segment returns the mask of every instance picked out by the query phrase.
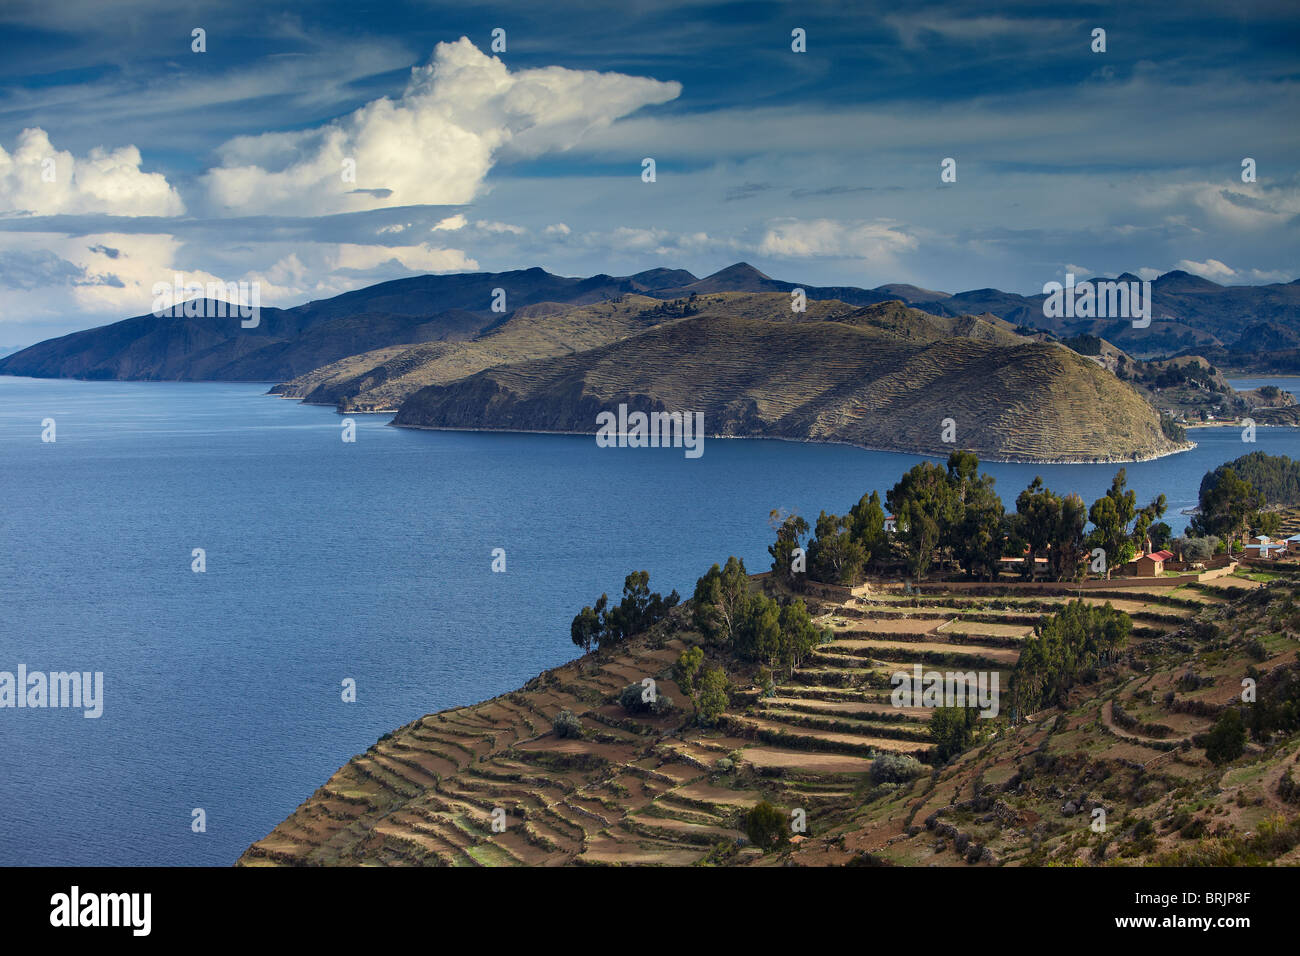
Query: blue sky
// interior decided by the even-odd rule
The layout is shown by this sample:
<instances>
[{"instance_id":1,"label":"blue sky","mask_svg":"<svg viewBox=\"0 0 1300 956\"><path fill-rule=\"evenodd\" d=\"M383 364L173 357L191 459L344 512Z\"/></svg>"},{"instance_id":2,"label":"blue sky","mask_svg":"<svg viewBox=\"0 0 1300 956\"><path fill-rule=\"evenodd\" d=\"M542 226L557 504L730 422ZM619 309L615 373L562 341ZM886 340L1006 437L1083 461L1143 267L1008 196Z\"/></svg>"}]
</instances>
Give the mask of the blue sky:
<instances>
[{"instance_id":1,"label":"blue sky","mask_svg":"<svg viewBox=\"0 0 1300 956\"><path fill-rule=\"evenodd\" d=\"M952 292L990 286L1031 294L1061 276L1186 269L1227 284L1294 280L1300 206L1300 16L1294 3L1068 5L741 3L325 3L267 9L265 4L74 0L57 4L7 0L0 17L0 350L150 310L152 284L173 278L259 282L264 305L288 306L411 273L541 267L567 275L624 274L662 265L706 274L740 259L794 282L870 286L901 281ZM940 182L940 163L955 158L957 182ZM792 29L806 30L807 53L791 51ZM642 158L655 158L656 182L642 182ZM1242 182L1243 158L1256 160L1256 182ZM1094 28L1106 30L1106 52L1092 51ZM206 51L192 51L193 29L205 30ZM491 52L495 28L505 30L505 52Z\"/></svg>"}]
</instances>

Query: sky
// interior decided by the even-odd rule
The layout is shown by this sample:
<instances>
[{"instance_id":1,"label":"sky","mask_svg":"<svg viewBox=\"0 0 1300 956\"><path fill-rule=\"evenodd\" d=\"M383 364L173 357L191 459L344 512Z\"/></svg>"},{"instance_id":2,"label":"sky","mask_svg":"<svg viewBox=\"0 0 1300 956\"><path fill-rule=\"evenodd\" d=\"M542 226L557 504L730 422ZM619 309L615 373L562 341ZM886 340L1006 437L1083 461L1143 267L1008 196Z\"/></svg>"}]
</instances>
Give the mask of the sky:
<instances>
[{"instance_id":1,"label":"sky","mask_svg":"<svg viewBox=\"0 0 1300 956\"><path fill-rule=\"evenodd\" d=\"M663 265L705 275L743 259L771 276L812 285L876 286L897 281L949 292L991 287L1033 295L1066 275L1158 274L1179 268L1225 284L1263 284L1300 278L1300 5L1288 2L1101 4L650 2L444 3L395 0L285 5L142 0L0 1L0 351L150 311L155 282L257 282L262 305L286 307L411 274L543 268L562 275L629 274Z\"/></svg>"}]
</instances>

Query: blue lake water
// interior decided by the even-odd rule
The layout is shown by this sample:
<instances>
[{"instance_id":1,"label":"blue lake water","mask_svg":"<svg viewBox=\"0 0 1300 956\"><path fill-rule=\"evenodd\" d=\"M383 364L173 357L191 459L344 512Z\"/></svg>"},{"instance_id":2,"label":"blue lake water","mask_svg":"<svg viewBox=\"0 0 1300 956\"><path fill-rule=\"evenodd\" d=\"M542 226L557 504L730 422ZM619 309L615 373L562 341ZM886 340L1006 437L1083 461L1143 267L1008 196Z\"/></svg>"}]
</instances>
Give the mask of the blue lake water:
<instances>
[{"instance_id":1,"label":"blue lake water","mask_svg":"<svg viewBox=\"0 0 1300 956\"><path fill-rule=\"evenodd\" d=\"M1227 379L1233 388L1240 391L1251 390L1270 384L1274 385L1300 398L1300 377L1288 377L1260 378L1256 377Z\"/></svg>"},{"instance_id":2,"label":"blue lake water","mask_svg":"<svg viewBox=\"0 0 1300 956\"><path fill-rule=\"evenodd\" d=\"M357 416L356 443L343 443L334 411L266 397L263 385L93 382L0 378L0 671L103 671L105 710L97 721L68 710L0 709L0 864L230 864L354 755L386 732L423 714L497 695L576 655L567 631L574 612L604 591L617 594L627 571L645 568L654 588L688 593L708 565L736 552L753 571L766 568L770 509L845 511L864 491L888 489L918 456L776 441L707 441L700 460L670 449L598 449L590 437L416 431L387 427L388 416ZM1250 450L1300 456L1300 430L1262 427L1253 446L1234 429L1196 429L1197 450L1127 468L1142 502L1163 491L1170 500L1170 524L1180 533L1204 471ZM1115 466L988 464L1007 503L1038 473L1055 489L1095 498L1109 486ZM206 573L191 572L192 549L206 549ZM493 548L506 549L506 573L491 572ZM206 811L207 832L191 832L192 809ZM341 701L341 681L356 680L357 702ZM55 419L57 441L40 441L45 418Z\"/></svg>"}]
</instances>

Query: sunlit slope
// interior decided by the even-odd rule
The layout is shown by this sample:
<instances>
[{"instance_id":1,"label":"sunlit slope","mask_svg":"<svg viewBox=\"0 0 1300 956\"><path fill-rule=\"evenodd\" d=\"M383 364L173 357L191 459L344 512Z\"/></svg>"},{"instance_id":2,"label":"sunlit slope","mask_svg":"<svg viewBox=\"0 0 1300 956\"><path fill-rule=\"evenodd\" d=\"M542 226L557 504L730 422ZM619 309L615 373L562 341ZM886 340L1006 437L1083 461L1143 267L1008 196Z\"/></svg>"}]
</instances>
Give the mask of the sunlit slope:
<instances>
[{"instance_id":1,"label":"sunlit slope","mask_svg":"<svg viewBox=\"0 0 1300 956\"><path fill-rule=\"evenodd\" d=\"M939 319L889 302L844 314L843 321L770 322L734 315L705 314L678 320L591 351L488 369L463 380L418 391L401 406L395 424L428 427L595 433L597 414L626 402L631 409L703 412L707 435L846 442L863 446L944 455L955 446L972 449L987 458L1035 460L1129 460L1169 453L1178 447L1163 435L1157 412L1136 391L1094 363L1061 346L1026 341L998 324L969 319Z\"/></svg>"}]
</instances>

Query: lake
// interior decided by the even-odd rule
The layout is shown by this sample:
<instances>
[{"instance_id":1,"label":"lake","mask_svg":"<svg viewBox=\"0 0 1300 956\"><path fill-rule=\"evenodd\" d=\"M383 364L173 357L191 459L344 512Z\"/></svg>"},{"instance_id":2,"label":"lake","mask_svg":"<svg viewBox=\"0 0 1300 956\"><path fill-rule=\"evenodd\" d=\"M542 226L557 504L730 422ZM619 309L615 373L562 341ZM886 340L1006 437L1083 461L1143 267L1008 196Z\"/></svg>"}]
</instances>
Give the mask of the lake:
<instances>
[{"instance_id":1,"label":"lake","mask_svg":"<svg viewBox=\"0 0 1300 956\"><path fill-rule=\"evenodd\" d=\"M67 709L0 709L0 864L228 864L380 735L423 714L497 695L576 655L567 630L573 614L603 591L618 594L627 571L647 569L654 589L690 593L699 574L736 552L752 571L768 567L769 510L846 511L864 491L888 489L919 457L838 446L751 440L706 440L703 458L687 460L680 449L599 449L591 437L419 431L387 427L390 416L357 416L355 443L341 441L341 419L331 410L274 399L260 385L37 380L0 377L0 671L103 671L105 709L98 720ZM1126 467L1141 504L1162 491L1169 497L1168 522L1180 533L1204 471L1251 450L1300 456L1300 431L1260 427L1256 444L1243 444L1238 429L1194 429L1195 451ZM1108 487L1117 466L989 464L1006 503L1039 473L1053 489L1095 499ZM56 442L40 440L46 418L55 419ZM205 550L206 572L191 571L195 548ZM206 814L206 833L191 831L196 807ZM495 548L505 549L506 571L492 572ZM346 679L356 681L356 703L341 700Z\"/></svg>"}]
</instances>

